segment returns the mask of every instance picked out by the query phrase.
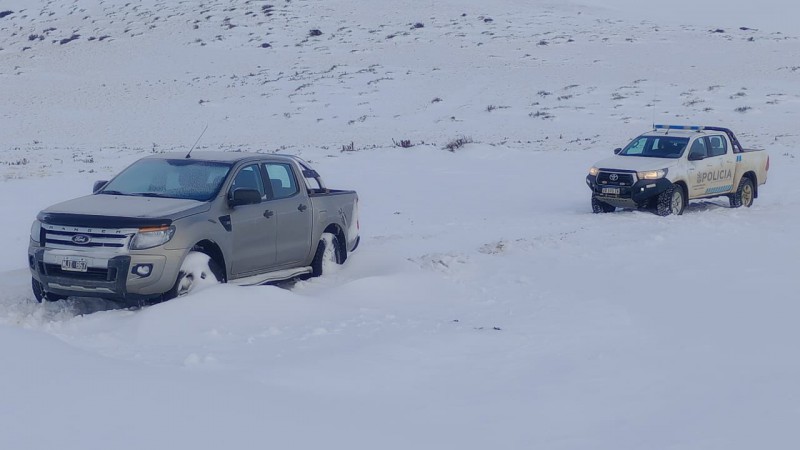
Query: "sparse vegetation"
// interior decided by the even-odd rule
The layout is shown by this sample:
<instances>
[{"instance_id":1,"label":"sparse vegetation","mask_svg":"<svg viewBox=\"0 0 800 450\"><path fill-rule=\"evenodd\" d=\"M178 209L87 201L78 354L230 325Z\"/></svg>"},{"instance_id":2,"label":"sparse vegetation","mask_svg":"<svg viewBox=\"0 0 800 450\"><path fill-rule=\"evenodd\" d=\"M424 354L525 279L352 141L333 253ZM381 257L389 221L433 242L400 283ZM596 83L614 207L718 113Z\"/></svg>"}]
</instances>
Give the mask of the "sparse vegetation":
<instances>
[{"instance_id":1,"label":"sparse vegetation","mask_svg":"<svg viewBox=\"0 0 800 450\"><path fill-rule=\"evenodd\" d=\"M461 148L465 145L473 142L471 137L462 136L452 140L445 145L443 148L451 152L455 152L457 149Z\"/></svg>"},{"instance_id":2,"label":"sparse vegetation","mask_svg":"<svg viewBox=\"0 0 800 450\"><path fill-rule=\"evenodd\" d=\"M349 144L342 145L341 153L342 152L356 152L354 142L352 142Z\"/></svg>"},{"instance_id":3,"label":"sparse vegetation","mask_svg":"<svg viewBox=\"0 0 800 450\"><path fill-rule=\"evenodd\" d=\"M395 147L406 148L410 148L414 146L414 145L411 140L406 140L402 139L396 142L393 138L392 140Z\"/></svg>"},{"instance_id":4,"label":"sparse vegetation","mask_svg":"<svg viewBox=\"0 0 800 450\"><path fill-rule=\"evenodd\" d=\"M538 110L540 111L533 112L529 114L529 117L535 118L546 119L552 119L555 117L554 116L545 111Z\"/></svg>"},{"instance_id":5,"label":"sparse vegetation","mask_svg":"<svg viewBox=\"0 0 800 450\"><path fill-rule=\"evenodd\" d=\"M748 106L747 106L736 107L735 111L740 113L744 113L752 109L752 107Z\"/></svg>"},{"instance_id":6,"label":"sparse vegetation","mask_svg":"<svg viewBox=\"0 0 800 450\"><path fill-rule=\"evenodd\" d=\"M78 34L74 34L67 38L61 39L59 42L60 45L64 45L80 38L80 35Z\"/></svg>"}]
</instances>

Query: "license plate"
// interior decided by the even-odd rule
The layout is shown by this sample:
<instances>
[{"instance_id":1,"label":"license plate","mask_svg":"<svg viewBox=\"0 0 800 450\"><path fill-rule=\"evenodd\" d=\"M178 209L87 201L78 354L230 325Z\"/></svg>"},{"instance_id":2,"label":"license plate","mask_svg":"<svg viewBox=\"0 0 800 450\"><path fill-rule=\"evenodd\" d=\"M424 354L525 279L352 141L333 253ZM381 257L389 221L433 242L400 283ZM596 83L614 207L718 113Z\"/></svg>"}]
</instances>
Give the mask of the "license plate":
<instances>
[{"instance_id":1,"label":"license plate","mask_svg":"<svg viewBox=\"0 0 800 450\"><path fill-rule=\"evenodd\" d=\"M604 194L619 195L620 193L620 188L617 188L606 187L602 188L602 193Z\"/></svg>"},{"instance_id":2,"label":"license plate","mask_svg":"<svg viewBox=\"0 0 800 450\"><path fill-rule=\"evenodd\" d=\"M88 266L86 259L78 258L63 258L61 264L61 269L65 271L80 272L87 272Z\"/></svg>"}]
</instances>

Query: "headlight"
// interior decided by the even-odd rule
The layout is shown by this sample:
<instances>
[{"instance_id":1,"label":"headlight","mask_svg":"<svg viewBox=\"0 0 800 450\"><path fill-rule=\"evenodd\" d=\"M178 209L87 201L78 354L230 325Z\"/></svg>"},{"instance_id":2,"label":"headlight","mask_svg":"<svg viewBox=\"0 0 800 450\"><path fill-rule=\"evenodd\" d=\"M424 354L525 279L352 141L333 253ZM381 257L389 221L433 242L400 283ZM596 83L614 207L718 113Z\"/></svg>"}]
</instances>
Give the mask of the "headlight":
<instances>
[{"instance_id":1,"label":"headlight","mask_svg":"<svg viewBox=\"0 0 800 450\"><path fill-rule=\"evenodd\" d=\"M140 250L152 248L166 243L173 237L175 230L175 226L162 226L160 227L156 227L140 228L131 241L130 245L130 249L135 250Z\"/></svg>"},{"instance_id":2,"label":"headlight","mask_svg":"<svg viewBox=\"0 0 800 450\"><path fill-rule=\"evenodd\" d=\"M667 169L659 169L661 170L637 172L637 175L640 180L653 180L660 179L665 177L667 173Z\"/></svg>"},{"instance_id":3,"label":"headlight","mask_svg":"<svg viewBox=\"0 0 800 450\"><path fill-rule=\"evenodd\" d=\"M33 242L40 243L41 227L41 222L37 220L35 220L32 224L30 232L30 237Z\"/></svg>"},{"instance_id":4,"label":"headlight","mask_svg":"<svg viewBox=\"0 0 800 450\"><path fill-rule=\"evenodd\" d=\"M599 170L597 167L593 167L589 169L589 175L593 176L597 176L599 172Z\"/></svg>"}]
</instances>

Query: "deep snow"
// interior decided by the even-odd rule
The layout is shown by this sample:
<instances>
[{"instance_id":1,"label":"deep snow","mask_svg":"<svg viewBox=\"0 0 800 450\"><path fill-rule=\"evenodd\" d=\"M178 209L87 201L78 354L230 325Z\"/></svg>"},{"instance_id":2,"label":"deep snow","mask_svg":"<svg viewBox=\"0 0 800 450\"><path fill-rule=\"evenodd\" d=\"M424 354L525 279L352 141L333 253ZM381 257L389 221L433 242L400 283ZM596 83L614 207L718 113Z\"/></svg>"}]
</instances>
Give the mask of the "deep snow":
<instances>
[{"instance_id":1,"label":"deep snow","mask_svg":"<svg viewBox=\"0 0 800 450\"><path fill-rule=\"evenodd\" d=\"M795 181L800 64L798 39L768 7L799 8L775 0L754 16L746 6L717 9L715 20L681 16L673 9L651 16L620 0L585 5L507 0L493 3L298 1L276 4L268 17L261 2L132 3L104 0L71 4L38 2L35 9L0 18L0 180L1 236L0 283L0 448L303 448L796 449L800 366L795 360L799 242L796 236L800 189ZM359 190L362 244L342 268L319 279L264 287L215 286L188 297L129 312L102 300L77 300L40 305L33 302L25 259L29 223L44 206L89 192L93 180L106 178L147 152L189 147L206 123L211 124L201 147L289 152L310 160L331 186ZM691 203L684 216L661 218L643 211L591 215L585 170L654 121L721 124L736 129L745 145L770 149L770 179L751 209L729 209L723 199ZM441 148L460 135L476 141L451 153ZM392 140L412 139L413 149L392 147ZM81 38L62 45L50 40L80 34ZM41 42L28 37L55 26ZM18 0L0 10L30 7ZM341 152L352 141L357 151Z\"/></svg>"}]
</instances>

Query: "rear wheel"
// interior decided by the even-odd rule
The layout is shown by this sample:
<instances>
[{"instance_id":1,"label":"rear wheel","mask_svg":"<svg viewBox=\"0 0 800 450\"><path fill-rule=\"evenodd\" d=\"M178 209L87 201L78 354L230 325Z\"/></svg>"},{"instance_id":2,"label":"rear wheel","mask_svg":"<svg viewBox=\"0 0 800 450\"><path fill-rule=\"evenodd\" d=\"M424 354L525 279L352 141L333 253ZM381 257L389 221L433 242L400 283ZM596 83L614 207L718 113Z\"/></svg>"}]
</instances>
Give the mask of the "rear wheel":
<instances>
[{"instance_id":1,"label":"rear wheel","mask_svg":"<svg viewBox=\"0 0 800 450\"><path fill-rule=\"evenodd\" d=\"M592 197L591 201L593 213L608 213L616 211L616 207L614 206L598 200L596 197Z\"/></svg>"},{"instance_id":2,"label":"rear wheel","mask_svg":"<svg viewBox=\"0 0 800 450\"><path fill-rule=\"evenodd\" d=\"M53 302L65 299L68 297L51 293L46 292L42 284L34 278L32 278L32 289L35 299L40 303L44 300Z\"/></svg>"},{"instance_id":3,"label":"rear wheel","mask_svg":"<svg viewBox=\"0 0 800 450\"><path fill-rule=\"evenodd\" d=\"M182 264L175 284L171 290L164 294L164 300L168 300L179 297L185 296L201 288L220 283L223 278L221 269L217 263L207 255L201 252L192 251L187 255Z\"/></svg>"},{"instance_id":4,"label":"rear wheel","mask_svg":"<svg viewBox=\"0 0 800 450\"><path fill-rule=\"evenodd\" d=\"M312 276L320 276L334 265L341 265L344 261L344 252L340 241L337 235L330 233L323 233L318 245L312 264Z\"/></svg>"},{"instance_id":5,"label":"rear wheel","mask_svg":"<svg viewBox=\"0 0 800 450\"><path fill-rule=\"evenodd\" d=\"M751 179L746 177L743 177L740 182L736 192L729 197L730 201L730 206L733 208L737 208L743 206L748 207L752 206L755 196L755 192L754 185Z\"/></svg>"},{"instance_id":6,"label":"rear wheel","mask_svg":"<svg viewBox=\"0 0 800 450\"><path fill-rule=\"evenodd\" d=\"M677 215L682 215L686 206L686 198L683 188L679 185L674 185L657 196L656 207L656 213L660 216L667 216L672 214Z\"/></svg>"}]
</instances>

